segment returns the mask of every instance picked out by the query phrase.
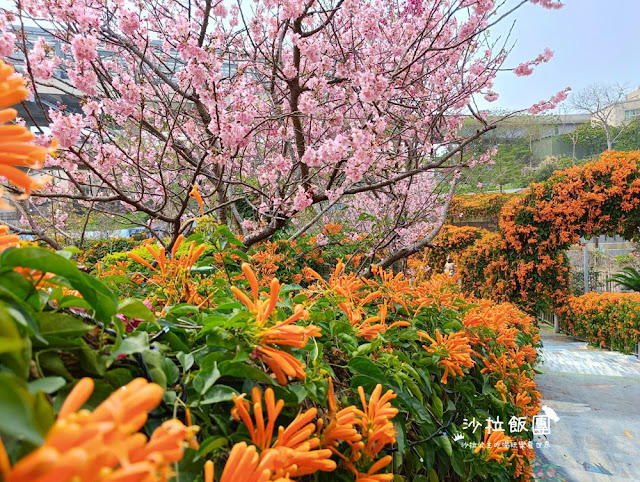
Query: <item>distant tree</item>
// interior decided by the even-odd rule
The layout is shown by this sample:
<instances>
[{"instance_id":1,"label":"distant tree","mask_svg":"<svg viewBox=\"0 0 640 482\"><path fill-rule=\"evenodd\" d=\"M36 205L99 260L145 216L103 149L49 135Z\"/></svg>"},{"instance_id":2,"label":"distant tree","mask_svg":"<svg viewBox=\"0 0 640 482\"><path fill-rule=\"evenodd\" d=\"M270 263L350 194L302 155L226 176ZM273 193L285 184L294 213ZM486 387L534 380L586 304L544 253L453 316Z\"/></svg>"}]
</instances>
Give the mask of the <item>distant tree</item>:
<instances>
[{"instance_id":1,"label":"distant tree","mask_svg":"<svg viewBox=\"0 0 640 482\"><path fill-rule=\"evenodd\" d=\"M636 150L640 149L640 121L635 120L624 127L622 131L617 138L615 145L615 150L625 151Z\"/></svg>"},{"instance_id":2,"label":"distant tree","mask_svg":"<svg viewBox=\"0 0 640 482\"><path fill-rule=\"evenodd\" d=\"M612 150L616 139L620 136L624 129L616 131L612 123L614 114L614 106L624 100L627 90L626 86L619 84L593 84L577 92L571 96L571 104L573 108L591 115L595 122L601 125L605 132L606 136L607 149Z\"/></svg>"},{"instance_id":3,"label":"distant tree","mask_svg":"<svg viewBox=\"0 0 640 482\"><path fill-rule=\"evenodd\" d=\"M563 134L562 138L572 143L573 143L575 139L576 145L587 151L589 156L597 155L607 150L607 137L606 132L601 126L593 125L589 123L585 123L580 125L572 132L568 134ZM574 158L575 156L575 149L574 151Z\"/></svg>"},{"instance_id":4,"label":"distant tree","mask_svg":"<svg viewBox=\"0 0 640 482\"><path fill-rule=\"evenodd\" d=\"M575 128L571 129L568 125L567 121L568 109L567 105L563 104L559 109L559 115L556 117L558 125L562 127L561 135L563 136L562 139L570 142L572 146L572 158L576 159L577 146L579 138L578 134L578 130Z\"/></svg>"}]
</instances>

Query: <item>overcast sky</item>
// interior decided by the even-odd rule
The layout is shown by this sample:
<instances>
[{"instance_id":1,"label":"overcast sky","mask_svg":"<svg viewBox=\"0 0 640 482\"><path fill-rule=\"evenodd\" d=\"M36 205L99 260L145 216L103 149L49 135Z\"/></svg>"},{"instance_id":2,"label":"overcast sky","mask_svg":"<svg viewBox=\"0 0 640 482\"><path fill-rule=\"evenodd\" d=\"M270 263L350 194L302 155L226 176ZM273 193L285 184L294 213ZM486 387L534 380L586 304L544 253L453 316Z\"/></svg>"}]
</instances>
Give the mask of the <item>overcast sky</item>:
<instances>
[{"instance_id":1,"label":"overcast sky","mask_svg":"<svg viewBox=\"0 0 640 482\"><path fill-rule=\"evenodd\" d=\"M501 96L495 103L482 103L483 108L515 109L526 108L539 101L547 98L569 85L574 91L593 83L627 83L631 91L640 86L640 0L564 0L565 6L559 10L546 10L536 5L526 4L515 15L516 24L513 38L517 41L508 66L515 67L520 61L534 59L546 46L555 52L554 58L548 63L537 67L533 75L529 77L517 77L511 72L500 73L493 89ZM492 33L492 37L503 32L511 25L506 23Z\"/></svg>"}]
</instances>

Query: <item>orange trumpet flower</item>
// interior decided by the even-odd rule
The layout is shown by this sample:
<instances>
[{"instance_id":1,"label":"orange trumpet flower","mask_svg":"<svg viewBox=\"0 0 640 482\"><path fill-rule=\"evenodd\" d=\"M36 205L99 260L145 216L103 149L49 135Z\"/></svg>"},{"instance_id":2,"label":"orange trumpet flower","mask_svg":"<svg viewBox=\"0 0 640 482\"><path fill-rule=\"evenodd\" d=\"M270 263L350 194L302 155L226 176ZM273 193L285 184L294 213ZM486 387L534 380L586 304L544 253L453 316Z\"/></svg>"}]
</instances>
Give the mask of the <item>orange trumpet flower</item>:
<instances>
[{"instance_id":1,"label":"orange trumpet flower","mask_svg":"<svg viewBox=\"0 0 640 482\"><path fill-rule=\"evenodd\" d=\"M266 482L271 480L271 471L260 463L260 458L255 446L247 445L244 441L234 445L227 461L221 477L220 482ZM213 473L210 480L213 481Z\"/></svg>"},{"instance_id":2,"label":"orange trumpet flower","mask_svg":"<svg viewBox=\"0 0 640 482\"><path fill-rule=\"evenodd\" d=\"M158 405L163 395L162 388L141 378L136 379L113 393L92 412L81 410L93 391L94 381L85 377L73 389L63 404L56 421L45 438L45 444L16 463L13 468L8 469L6 455L0 454L0 467L7 482L24 482L52 480L61 481L73 480L96 481L151 480L168 476L170 464L182 459L185 441L196 428L185 427L179 420L168 420L156 429L149 440L139 431L147 420L147 412Z\"/></svg>"},{"instance_id":3,"label":"orange trumpet flower","mask_svg":"<svg viewBox=\"0 0 640 482\"><path fill-rule=\"evenodd\" d=\"M272 316L278 303L281 286L279 280L275 277L271 282L267 299L260 297L259 282L249 264L243 262L242 269L250 288L250 295L234 286L230 288L235 296L247 307L251 314L255 316L255 327L258 328L256 336L256 352L259 356L269 367L278 382L283 385L288 383L288 377L299 378L306 378L305 365L291 354L275 347L281 345L302 348L306 346L310 339L321 335L321 329L314 325L302 326L294 324L296 321L308 319L310 313L301 305L295 305L293 314L283 321L277 321L277 316Z\"/></svg>"},{"instance_id":4,"label":"orange trumpet flower","mask_svg":"<svg viewBox=\"0 0 640 482\"><path fill-rule=\"evenodd\" d=\"M19 125L0 125L0 176L4 177L15 186L24 189L24 197L28 196L30 191L43 188L50 179L49 175L38 179L31 177L15 166L36 169L41 168L47 155L54 155L56 144L55 139L50 148L28 143L36 137L26 127ZM8 107L26 99L28 92L21 77L15 74L14 68L0 60L0 110L0 123L5 123L15 119L17 115L17 110Z\"/></svg>"},{"instance_id":5,"label":"orange trumpet flower","mask_svg":"<svg viewBox=\"0 0 640 482\"><path fill-rule=\"evenodd\" d=\"M420 337L428 339L432 345L428 347L423 345L423 349L432 354L437 354L440 358L439 363L446 369L441 379L441 383L447 383L449 373L460 376L464 376L463 367L470 368L474 366L474 362L471 357L473 351L469 343L469 339L464 332L457 332L450 335L442 335L438 329L436 329L436 339L423 332L416 332Z\"/></svg>"},{"instance_id":6,"label":"orange trumpet flower","mask_svg":"<svg viewBox=\"0 0 640 482\"><path fill-rule=\"evenodd\" d=\"M312 436L317 428L314 422L318 409L313 408L301 413L286 427L280 426L277 431L277 437L273 440L276 419L285 404L283 400L275 401L273 390L269 388L265 391L264 398L267 411L266 421L263 412L262 393L258 387L253 387L252 392L253 419L249 412L249 403L244 399L245 394L234 397L234 407L231 413L236 420L243 422L249 431L252 442L263 451L260 456L260 465L270 470L271 474L280 477L299 476L311 474L318 470L327 471L335 470L336 464L330 459L331 451L327 449L315 450L320 444L319 438Z\"/></svg>"},{"instance_id":7,"label":"orange trumpet flower","mask_svg":"<svg viewBox=\"0 0 640 482\"><path fill-rule=\"evenodd\" d=\"M373 391L367 405L364 389L360 386L358 390L363 409L357 412L356 425L360 425L363 435L366 436L365 443L362 451L368 460L373 460L384 447L385 445L395 443L395 431L391 419L398 413L398 409L392 407L390 401L398 396L390 389L382 396L382 385L378 384Z\"/></svg>"},{"instance_id":8,"label":"orange trumpet flower","mask_svg":"<svg viewBox=\"0 0 640 482\"><path fill-rule=\"evenodd\" d=\"M483 452L483 456L487 461L496 460L501 460L510 447L511 438L505 435L504 431L491 430L491 427L485 427L484 441L479 444L474 450L474 454L477 454L482 451Z\"/></svg>"},{"instance_id":9,"label":"orange trumpet flower","mask_svg":"<svg viewBox=\"0 0 640 482\"><path fill-rule=\"evenodd\" d=\"M194 198L198 204L201 211L202 216L204 216L204 213L203 200L199 190L200 189L198 185L194 184L190 192L189 191L189 196Z\"/></svg>"},{"instance_id":10,"label":"orange trumpet flower","mask_svg":"<svg viewBox=\"0 0 640 482\"><path fill-rule=\"evenodd\" d=\"M357 482L389 482L395 479L393 473L376 474L381 470L392 462L392 455L388 455L383 457L377 461L368 469L366 473L359 472L352 463L346 463L345 465L355 476Z\"/></svg>"},{"instance_id":11,"label":"orange trumpet flower","mask_svg":"<svg viewBox=\"0 0 640 482\"><path fill-rule=\"evenodd\" d=\"M231 286L231 290L234 294L250 311L256 315L256 323L261 326L265 324L274 310L278 302L281 285L276 277L271 281L268 299L264 300L260 299L259 284L255 274L248 263L242 263L242 270L250 286L252 298L251 298L244 292L235 286Z\"/></svg>"},{"instance_id":12,"label":"orange trumpet flower","mask_svg":"<svg viewBox=\"0 0 640 482\"><path fill-rule=\"evenodd\" d=\"M7 248L19 245L20 240L18 235L8 234L9 228L5 225L0 225L0 252Z\"/></svg>"}]
</instances>

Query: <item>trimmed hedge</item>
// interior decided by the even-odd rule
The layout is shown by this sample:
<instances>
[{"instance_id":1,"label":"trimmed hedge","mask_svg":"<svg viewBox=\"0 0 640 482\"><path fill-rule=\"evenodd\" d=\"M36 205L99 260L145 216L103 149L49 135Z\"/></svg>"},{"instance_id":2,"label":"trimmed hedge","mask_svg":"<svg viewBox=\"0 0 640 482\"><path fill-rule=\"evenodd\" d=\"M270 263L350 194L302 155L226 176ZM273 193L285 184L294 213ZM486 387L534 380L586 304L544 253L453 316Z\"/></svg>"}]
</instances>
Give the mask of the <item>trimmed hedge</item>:
<instances>
[{"instance_id":1,"label":"trimmed hedge","mask_svg":"<svg viewBox=\"0 0 640 482\"><path fill-rule=\"evenodd\" d=\"M561 314L560 322L562 331L585 340L591 344L627 353L633 352L640 340L640 293L589 293L584 295L569 297L565 312Z\"/></svg>"}]
</instances>

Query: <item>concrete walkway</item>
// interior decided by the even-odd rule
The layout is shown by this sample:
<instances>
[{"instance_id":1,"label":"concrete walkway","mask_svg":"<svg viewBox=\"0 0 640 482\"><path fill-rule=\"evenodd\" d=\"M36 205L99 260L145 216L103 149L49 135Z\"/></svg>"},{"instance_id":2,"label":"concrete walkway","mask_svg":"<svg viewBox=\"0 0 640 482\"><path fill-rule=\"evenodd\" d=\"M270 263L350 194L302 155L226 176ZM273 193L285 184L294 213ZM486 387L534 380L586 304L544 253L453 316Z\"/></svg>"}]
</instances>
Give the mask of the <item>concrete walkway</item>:
<instances>
[{"instance_id":1,"label":"concrete walkway","mask_svg":"<svg viewBox=\"0 0 640 482\"><path fill-rule=\"evenodd\" d=\"M549 447L536 449L542 470L536 476L541 480L552 480L545 475L549 466L554 480L566 480L571 482L604 481L612 482L632 480L640 481L640 362L637 357L594 348L565 335L555 334L550 326L543 325L541 332L544 346L542 352L543 363L537 367L542 373L535 378L543 398L541 405L549 407L555 411L559 419L551 424L550 435L536 436L537 441L549 441Z\"/></svg>"}]
</instances>

